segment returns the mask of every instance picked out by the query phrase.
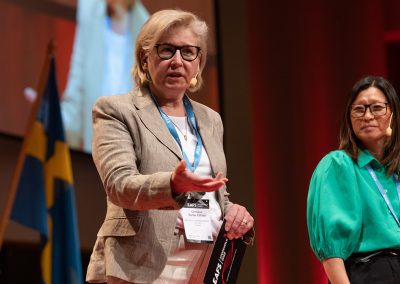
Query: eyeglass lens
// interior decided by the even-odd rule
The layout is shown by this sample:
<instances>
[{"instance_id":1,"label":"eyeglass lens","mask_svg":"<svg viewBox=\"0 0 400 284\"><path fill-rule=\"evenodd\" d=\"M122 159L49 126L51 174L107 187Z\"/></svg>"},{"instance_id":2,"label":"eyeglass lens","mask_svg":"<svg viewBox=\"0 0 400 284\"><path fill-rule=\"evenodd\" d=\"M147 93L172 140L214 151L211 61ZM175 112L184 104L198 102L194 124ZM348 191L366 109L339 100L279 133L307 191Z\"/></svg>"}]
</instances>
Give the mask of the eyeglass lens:
<instances>
[{"instance_id":1,"label":"eyeglass lens","mask_svg":"<svg viewBox=\"0 0 400 284\"><path fill-rule=\"evenodd\" d=\"M364 116L368 108L373 116L382 116L386 114L387 110L387 103L373 103L375 104L363 105L353 105L351 109L351 115L354 117L360 117Z\"/></svg>"},{"instance_id":2,"label":"eyeglass lens","mask_svg":"<svg viewBox=\"0 0 400 284\"><path fill-rule=\"evenodd\" d=\"M196 59L200 50L200 48L195 46L176 46L168 44L158 44L160 45L156 45L157 51L158 54L161 59L165 59L166 60L172 58L175 54L177 49L178 50L179 50L181 55L184 60L188 61L192 61Z\"/></svg>"}]
</instances>

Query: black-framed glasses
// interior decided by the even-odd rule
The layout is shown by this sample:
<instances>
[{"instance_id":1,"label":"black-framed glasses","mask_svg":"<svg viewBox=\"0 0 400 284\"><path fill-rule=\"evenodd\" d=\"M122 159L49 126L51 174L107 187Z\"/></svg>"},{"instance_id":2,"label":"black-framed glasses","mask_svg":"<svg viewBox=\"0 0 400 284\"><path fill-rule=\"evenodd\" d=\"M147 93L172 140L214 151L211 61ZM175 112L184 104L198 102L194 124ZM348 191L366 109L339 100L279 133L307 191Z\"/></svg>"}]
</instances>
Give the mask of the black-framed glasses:
<instances>
[{"instance_id":1,"label":"black-framed glasses","mask_svg":"<svg viewBox=\"0 0 400 284\"><path fill-rule=\"evenodd\" d=\"M175 54L177 50L179 50L182 58L187 61L194 61L198 56L201 49L200 47L191 45L177 46L170 44L156 44L155 47L157 51L158 56L162 59L165 60L171 59Z\"/></svg>"},{"instance_id":2,"label":"black-framed glasses","mask_svg":"<svg viewBox=\"0 0 400 284\"><path fill-rule=\"evenodd\" d=\"M353 104L351 107L351 116L354 118L359 118L364 116L366 112L367 109L369 109L372 115L376 117L385 115L387 112L388 103L384 103L378 102L379 103L367 104Z\"/></svg>"}]
</instances>

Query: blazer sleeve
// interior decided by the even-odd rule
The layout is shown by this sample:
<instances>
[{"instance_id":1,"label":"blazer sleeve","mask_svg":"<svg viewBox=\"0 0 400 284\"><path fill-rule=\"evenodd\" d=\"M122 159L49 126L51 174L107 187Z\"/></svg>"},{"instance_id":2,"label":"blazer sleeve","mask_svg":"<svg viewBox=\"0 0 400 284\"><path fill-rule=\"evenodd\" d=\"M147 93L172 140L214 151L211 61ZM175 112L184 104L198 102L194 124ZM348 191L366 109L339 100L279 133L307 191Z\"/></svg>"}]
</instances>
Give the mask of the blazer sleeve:
<instances>
[{"instance_id":1,"label":"blazer sleeve","mask_svg":"<svg viewBox=\"0 0 400 284\"><path fill-rule=\"evenodd\" d=\"M220 149L223 149L223 138L224 130L222 121L220 116L218 113L214 112L215 116L214 123L214 132L215 138L216 136L218 140L217 142ZM224 186L220 189L222 201L221 203L223 207L222 209L224 214L225 216L227 212L232 204L233 204L229 199L230 194L229 193L226 186Z\"/></svg>"},{"instance_id":2,"label":"blazer sleeve","mask_svg":"<svg viewBox=\"0 0 400 284\"><path fill-rule=\"evenodd\" d=\"M105 190L110 201L120 207L132 210L146 210L163 208L178 209L183 206L186 198L184 195L173 196L170 183L172 171L161 172L157 172L150 174L141 174L137 166L139 161L135 149L135 143L140 143L140 131L133 125L127 126L126 119L129 116L135 116L135 106L126 106L126 100L117 102L120 96L101 97L96 103L93 109L93 148L92 153L94 161L104 186Z\"/></svg>"}]
</instances>

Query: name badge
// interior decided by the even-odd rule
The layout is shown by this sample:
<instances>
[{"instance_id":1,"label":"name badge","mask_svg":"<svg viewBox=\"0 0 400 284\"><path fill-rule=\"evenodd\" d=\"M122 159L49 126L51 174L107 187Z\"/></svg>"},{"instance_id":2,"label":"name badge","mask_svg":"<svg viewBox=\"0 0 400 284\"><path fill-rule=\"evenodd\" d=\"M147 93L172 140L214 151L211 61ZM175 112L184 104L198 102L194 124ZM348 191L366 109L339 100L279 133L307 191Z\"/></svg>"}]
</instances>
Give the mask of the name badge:
<instances>
[{"instance_id":1,"label":"name badge","mask_svg":"<svg viewBox=\"0 0 400 284\"><path fill-rule=\"evenodd\" d=\"M219 233L215 242L212 254L210 258L207 270L204 279L204 284L235 284L237 281L239 271L246 248L246 244L244 242L242 238L230 240L226 237L227 233L224 228L225 228L225 220L222 225Z\"/></svg>"},{"instance_id":2,"label":"name badge","mask_svg":"<svg viewBox=\"0 0 400 284\"><path fill-rule=\"evenodd\" d=\"M190 242L201 243L213 243L212 228L209 210L209 199L188 199L185 205L181 210L184 226L186 239Z\"/></svg>"}]
</instances>

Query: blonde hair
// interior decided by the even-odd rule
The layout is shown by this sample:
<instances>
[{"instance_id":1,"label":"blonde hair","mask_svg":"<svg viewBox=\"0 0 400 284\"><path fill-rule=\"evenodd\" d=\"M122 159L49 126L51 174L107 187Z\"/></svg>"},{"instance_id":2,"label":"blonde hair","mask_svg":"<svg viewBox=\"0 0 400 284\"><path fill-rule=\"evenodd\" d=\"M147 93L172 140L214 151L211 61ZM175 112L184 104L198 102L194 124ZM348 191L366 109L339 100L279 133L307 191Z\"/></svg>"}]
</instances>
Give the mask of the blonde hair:
<instances>
[{"instance_id":1,"label":"blonde hair","mask_svg":"<svg viewBox=\"0 0 400 284\"><path fill-rule=\"evenodd\" d=\"M201 48L201 55L198 75L197 76L197 84L194 86L188 89L191 93L197 90L203 85L202 72L206 63L207 53L207 48L208 28L206 23L191 12L170 9L172 10L162 10L155 13L146 21L138 35L135 46L135 63L132 69L132 75L137 87L145 86L149 85L150 81L147 74L143 68L141 60L142 55L147 57L163 35L170 30L179 27L185 27L191 30L197 39L199 47Z\"/></svg>"}]
</instances>

